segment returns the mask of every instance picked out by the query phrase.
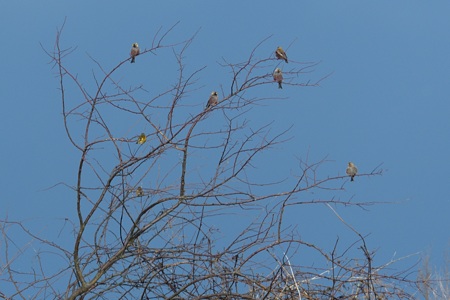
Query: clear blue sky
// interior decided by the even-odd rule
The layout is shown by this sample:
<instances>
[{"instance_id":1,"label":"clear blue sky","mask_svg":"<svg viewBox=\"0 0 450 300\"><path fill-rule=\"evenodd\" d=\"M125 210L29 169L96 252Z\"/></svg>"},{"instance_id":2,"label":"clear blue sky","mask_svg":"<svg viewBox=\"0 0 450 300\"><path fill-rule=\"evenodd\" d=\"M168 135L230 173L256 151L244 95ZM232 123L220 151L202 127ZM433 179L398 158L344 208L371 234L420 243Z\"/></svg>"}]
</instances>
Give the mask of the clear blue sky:
<instances>
[{"instance_id":1,"label":"clear blue sky","mask_svg":"<svg viewBox=\"0 0 450 300\"><path fill-rule=\"evenodd\" d=\"M220 80L227 75L217 62L223 57L235 62L245 58L257 43L271 35L265 45L268 54L278 45L291 45L287 52L290 59L302 62L321 61L310 79L317 79L332 72L332 76L322 82L320 87L298 88L289 87L273 92L275 96L290 97L287 101L271 102L257 110L257 121L274 121L277 130L293 125L290 141L275 149L266 163L268 168L281 166L288 173L296 168L296 157L315 161L326 157L331 161L321 170L332 175L344 173L347 161L354 161L362 172L369 172L380 163L385 170L383 176L357 178L355 182L346 184L346 192L337 194L339 198L360 201L388 201L394 203L369 207L369 211L353 208L337 208L345 219L363 234L369 234L368 247L377 250L378 263L420 251L432 255L432 263L439 267L443 264L443 253L449 249L450 209L450 100L450 1L268 1L242 1L135 1L131 2L117 1L2 1L0 12L0 68L1 72L0 97L2 101L0 134L2 138L0 161L2 168L0 187L0 219L25 220L38 232L48 230L52 221L74 216L75 196L62 186L47 189L60 182L75 183L78 154L71 146L63 129L57 77L41 47L52 49L56 30L67 17L62 45L78 47L72 67L88 84L93 64L87 54L99 60L108 69L128 56L130 45L137 40L143 48L160 26L167 28L180 21L171 38L180 41L199 31L185 59L191 67L208 66L200 78L204 88L197 93L206 99L212 89L219 89ZM331 246L338 235L352 241L357 239L325 206L299 206L290 211L288 222L298 225L303 237L324 247ZM160 72L162 78L171 78L172 71L152 68L152 60L164 58L148 55L138 58L133 72L145 76L146 72ZM303 195L306 199L321 195Z\"/></svg>"}]
</instances>

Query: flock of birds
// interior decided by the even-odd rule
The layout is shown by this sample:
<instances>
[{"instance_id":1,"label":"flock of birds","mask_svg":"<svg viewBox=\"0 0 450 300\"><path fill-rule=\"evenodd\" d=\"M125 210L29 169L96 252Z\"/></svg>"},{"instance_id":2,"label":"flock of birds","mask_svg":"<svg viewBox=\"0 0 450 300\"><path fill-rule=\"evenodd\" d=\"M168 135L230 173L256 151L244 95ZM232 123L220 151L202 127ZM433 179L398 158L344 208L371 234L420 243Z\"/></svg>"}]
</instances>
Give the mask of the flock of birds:
<instances>
[{"instance_id":1,"label":"flock of birds","mask_svg":"<svg viewBox=\"0 0 450 300\"><path fill-rule=\"evenodd\" d=\"M280 68L276 68L273 73L273 78L278 84L278 88L282 89L283 76L282 71ZM140 49L138 43L133 43L132 46L130 53L131 61L131 63L135 63L136 56L137 57L140 53ZM216 105L218 103L217 92L213 91L211 94L206 106L206 109ZM275 55L277 59L281 59L288 63L288 59L286 54L284 50L280 46L275 50Z\"/></svg>"},{"instance_id":2,"label":"flock of birds","mask_svg":"<svg viewBox=\"0 0 450 300\"><path fill-rule=\"evenodd\" d=\"M206 110L211 108L218 104L218 93L215 91L213 91L210 96L208 100L205 108ZM282 89L283 76L281 68L276 68L273 73L273 77L274 81L278 83L278 88ZM346 169L346 173L351 179L353 182L358 170L354 163L349 162ZM140 53L140 51L138 43L133 43L130 53L131 63L135 63L135 59ZM275 55L277 59L281 59L288 63L288 58L284 50L280 46L275 50ZM138 138L136 144L143 145L146 141L146 137L145 133L141 133ZM142 188L138 187L136 191L136 196L143 196L144 194Z\"/></svg>"}]
</instances>

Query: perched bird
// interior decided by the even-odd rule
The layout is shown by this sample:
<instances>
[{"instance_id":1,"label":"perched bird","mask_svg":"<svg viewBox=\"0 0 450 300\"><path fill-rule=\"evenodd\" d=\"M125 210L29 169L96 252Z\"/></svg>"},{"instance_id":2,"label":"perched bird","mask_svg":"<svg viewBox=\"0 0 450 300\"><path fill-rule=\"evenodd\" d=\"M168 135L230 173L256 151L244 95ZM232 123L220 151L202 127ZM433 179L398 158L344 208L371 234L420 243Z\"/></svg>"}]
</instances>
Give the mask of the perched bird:
<instances>
[{"instance_id":1,"label":"perched bird","mask_svg":"<svg viewBox=\"0 0 450 300\"><path fill-rule=\"evenodd\" d=\"M282 72L280 68L276 68L273 74L273 78L278 84L278 88L281 89L282 89L282 85L283 77Z\"/></svg>"},{"instance_id":2,"label":"perched bird","mask_svg":"<svg viewBox=\"0 0 450 300\"><path fill-rule=\"evenodd\" d=\"M354 181L354 178L358 171L357 167L351 162L350 163L349 161L348 166L346 170L346 174L350 176L351 177L351 181Z\"/></svg>"},{"instance_id":3,"label":"perched bird","mask_svg":"<svg viewBox=\"0 0 450 300\"><path fill-rule=\"evenodd\" d=\"M139 136L137 141L136 144L140 144L141 145L145 143L146 141L146 137L145 133L141 133L140 136Z\"/></svg>"},{"instance_id":4,"label":"perched bird","mask_svg":"<svg viewBox=\"0 0 450 300\"><path fill-rule=\"evenodd\" d=\"M277 58L277 59L281 59L285 60L286 63L288 63L288 59L286 54L284 50L280 47L280 46L276 49L275 54Z\"/></svg>"},{"instance_id":5,"label":"perched bird","mask_svg":"<svg viewBox=\"0 0 450 300\"><path fill-rule=\"evenodd\" d=\"M135 63L135 57L139 55L140 54L140 50L138 44L139 43L133 43L132 46L130 54L131 59L131 63Z\"/></svg>"},{"instance_id":6,"label":"perched bird","mask_svg":"<svg viewBox=\"0 0 450 300\"><path fill-rule=\"evenodd\" d=\"M136 190L136 196L140 197L144 195L144 193L142 187L139 186Z\"/></svg>"},{"instance_id":7,"label":"perched bird","mask_svg":"<svg viewBox=\"0 0 450 300\"><path fill-rule=\"evenodd\" d=\"M218 104L218 95L216 91L213 91L210 96L206 106L206 110L207 109L214 106Z\"/></svg>"}]
</instances>

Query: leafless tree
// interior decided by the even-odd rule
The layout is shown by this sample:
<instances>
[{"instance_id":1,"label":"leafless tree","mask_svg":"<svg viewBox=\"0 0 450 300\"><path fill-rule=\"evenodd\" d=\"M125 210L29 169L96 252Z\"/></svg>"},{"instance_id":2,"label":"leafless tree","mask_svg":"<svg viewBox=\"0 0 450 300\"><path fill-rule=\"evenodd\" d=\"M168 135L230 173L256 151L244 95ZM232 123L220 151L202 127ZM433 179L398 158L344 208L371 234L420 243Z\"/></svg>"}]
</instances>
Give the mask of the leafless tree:
<instances>
[{"instance_id":1,"label":"leafless tree","mask_svg":"<svg viewBox=\"0 0 450 300\"><path fill-rule=\"evenodd\" d=\"M289 129L273 134L271 122L254 127L246 116L259 104L285 100L273 95L279 90L272 77L273 69L283 62L276 59L267 38L251 49L241 62L231 62L223 58L219 64L229 76L229 81L221 83L217 105L204 108L210 93L204 94L201 80L205 65L189 71L185 64L186 52L196 35L177 43L166 42L177 26L155 32L150 47L141 49L135 65L145 63L144 58L156 57L162 53L172 54L178 69L167 86L156 84L160 72L149 67L148 83L127 86L125 69L130 67L128 56L108 70L95 58L89 57L95 68L87 83L67 65L76 48L64 48L60 42L64 26L57 32L54 50L47 51L59 79L63 124L70 142L79 154L76 184L68 184L68 201L76 210L76 219L67 218L63 224L71 224L72 243L69 248L39 236L21 222L2 220L4 262L1 271L2 286L8 285L10 294L2 294L3 298L46 299L414 299L405 287L414 284L404 272L392 273L388 267L396 261L376 265L373 251L366 244L366 238L342 219L335 207L373 205L373 202L358 203L350 200L341 200L333 196L306 200L309 191L341 193L349 179L345 174L323 174L320 169L328 160L311 162L307 159L298 161L295 172L269 182L260 179L255 168L271 148L287 140ZM286 209L301 205L326 205L355 235L355 242L341 250L339 238L333 249L326 250L301 238L300 232L285 221ZM283 71L285 89L318 86L326 76L316 80L307 79L318 63L296 62L293 56ZM16 268L18 260L31 243L42 245L34 254L40 268L27 271ZM20 248L9 233L12 227L19 227L31 240L19 251L10 250ZM295 256L300 250L310 252L315 261L308 264ZM274 94L262 96L258 92L261 86L273 86ZM52 256L64 262L57 270L47 271L52 262ZM382 169L378 165L369 173L356 175L362 177L381 175ZM358 255L349 258L350 248Z\"/></svg>"},{"instance_id":2,"label":"leafless tree","mask_svg":"<svg viewBox=\"0 0 450 300\"><path fill-rule=\"evenodd\" d=\"M423 264L418 273L417 285L420 292L421 298L426 300L449 299L450 297L450 259L448 251L445 255L445 263L443 268L437 270L433 270L429 262L429 256L425 256L423 260Z\"/></svg>"}]
</instances>

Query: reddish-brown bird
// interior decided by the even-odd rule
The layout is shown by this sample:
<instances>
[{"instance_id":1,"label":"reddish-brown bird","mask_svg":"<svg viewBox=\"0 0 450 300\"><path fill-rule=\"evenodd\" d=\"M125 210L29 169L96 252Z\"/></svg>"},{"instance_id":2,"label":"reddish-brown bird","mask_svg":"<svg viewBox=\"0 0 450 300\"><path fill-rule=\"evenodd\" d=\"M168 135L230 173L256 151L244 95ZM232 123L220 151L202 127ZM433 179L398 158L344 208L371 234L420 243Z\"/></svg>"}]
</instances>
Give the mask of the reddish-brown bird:
<instances>
[{"instance_id":1,"label":"reddish-brown bird","mask_svg":"<svg viewBox=\"0 0 450 300\"><path fill-rule=\"evenodd\" d=\"M218 95L216 91L213 91L210 96L207 103L206 108L207 109L208 109L218 104Z\"/></svg>"},{"instance_id":2,"label":"reddish-brown bird","mask_svg":"<svg viewBox=\"0 0 450 300\"><path fill-rule=\"evenodd\" d=\"M131 61L131 63L135 63L135 57L139 55L140 54L140 50L138 44L139 43L133 43L132 46L130 53Z\"/></svg>"},{"instance_id":3,"label":"reddish-brown bird","mask_svg":"<svg viewBox=\"0 0 450 300\"><path fill-rule=\"evenodd\" d=\"M273 74L273 78L278 84L278 88L281 89L282 89L282 85L283 77L282 72L280 68L276 68Z\"/></svg>"}]
</instances>

